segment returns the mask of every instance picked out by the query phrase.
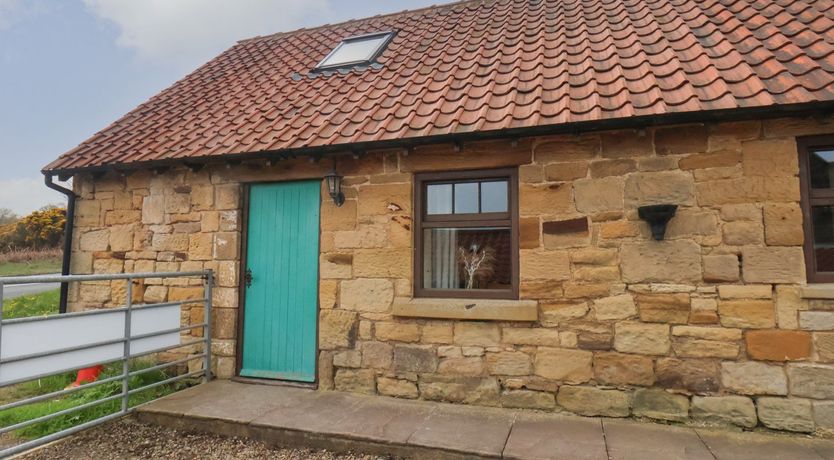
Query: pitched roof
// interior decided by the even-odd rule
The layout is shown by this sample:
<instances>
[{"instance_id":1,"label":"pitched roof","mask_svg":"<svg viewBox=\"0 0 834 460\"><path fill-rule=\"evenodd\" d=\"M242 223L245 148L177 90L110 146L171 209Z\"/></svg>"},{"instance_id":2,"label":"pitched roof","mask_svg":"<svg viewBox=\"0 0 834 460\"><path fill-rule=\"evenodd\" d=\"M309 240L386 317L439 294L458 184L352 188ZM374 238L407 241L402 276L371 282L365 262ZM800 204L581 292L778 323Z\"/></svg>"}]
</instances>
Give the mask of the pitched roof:
<instances>
[{"instance_id":1,"label":"pitched roof","mask_svg":"<svg viewBox=\"0 0 834 460\"><path fill-rule=\"evenodd\" d=\"M327 147L349 144L647 116L834 101L834 0L483 0L458 3L245 40L237 44L47 166L46 170L72 170L109 165L137 165L148 162L241 153ZM315 74L311 69L345 37L390 30L398 32L374 65L349 71Z\"/></svg>"}]
</instances>

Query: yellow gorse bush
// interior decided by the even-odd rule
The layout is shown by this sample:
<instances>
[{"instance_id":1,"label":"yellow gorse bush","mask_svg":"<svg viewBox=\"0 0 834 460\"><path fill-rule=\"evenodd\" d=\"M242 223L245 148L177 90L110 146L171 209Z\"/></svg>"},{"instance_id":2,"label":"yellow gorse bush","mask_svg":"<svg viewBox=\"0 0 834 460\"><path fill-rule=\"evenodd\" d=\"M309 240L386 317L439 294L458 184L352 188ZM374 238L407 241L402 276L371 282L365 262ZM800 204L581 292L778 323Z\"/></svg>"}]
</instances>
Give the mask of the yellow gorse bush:
<instances>
[{"instance_id":1,"label":"yellow gorse bush","mask_svg":"<svg viewBox=\"0 0 834 460\"><path fill-rule=\"evenodd\" d=\"M41 249L57 247L61 243L66 219L66 209L55 208L36 211L14 223L0 226L0 252L24 249Z\"/></svg>"}]
</instances>

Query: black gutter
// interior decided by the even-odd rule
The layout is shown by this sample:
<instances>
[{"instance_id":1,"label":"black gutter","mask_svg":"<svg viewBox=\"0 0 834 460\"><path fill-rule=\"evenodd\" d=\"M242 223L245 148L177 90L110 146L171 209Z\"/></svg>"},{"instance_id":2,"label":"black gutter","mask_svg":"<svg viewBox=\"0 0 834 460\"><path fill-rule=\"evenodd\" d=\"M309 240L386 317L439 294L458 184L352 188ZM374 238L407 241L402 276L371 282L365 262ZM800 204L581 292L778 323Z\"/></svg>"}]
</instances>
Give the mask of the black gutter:
<instances>
[{"instance_id":1,"label":"black gutter","mask_svg":"<svg viewBox=\"0 0 834 460\"><path fill-rule=\"evenodd\" d=\"M44 173L44 181L46 186L67 196L67 207L64 231L64 244L62 266L61 274L65 276L70 274L70 268L74 222L76 201L77 195L71 190L54 183L52 174ZM68 290L69 284L66 282L62 282L60 290L60 297L59 312L63 314L67 312L68 296Z\"/></svg>"}]
</instances>

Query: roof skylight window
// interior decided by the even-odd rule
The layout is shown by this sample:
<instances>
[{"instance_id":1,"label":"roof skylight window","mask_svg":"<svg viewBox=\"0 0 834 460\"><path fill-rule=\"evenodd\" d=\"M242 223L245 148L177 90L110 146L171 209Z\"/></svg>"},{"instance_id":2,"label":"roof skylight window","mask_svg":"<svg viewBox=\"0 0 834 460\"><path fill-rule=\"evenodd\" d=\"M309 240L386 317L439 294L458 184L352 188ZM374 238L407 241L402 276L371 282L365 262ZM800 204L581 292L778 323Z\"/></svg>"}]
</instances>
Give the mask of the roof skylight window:
<instances>
[{"instance_id":1,"label":"roof skylight window","mask_svg":"<svg viewBox=\"0 0 834 460\"><path fill-rule=\"evenodd\" d=\"M378 57L392 38L394 34L393 32L382 32L346 38L321 61L316 67L317 70L321 70L352 66L355 65L369 63Z\"/></svg>"}]
</instances>

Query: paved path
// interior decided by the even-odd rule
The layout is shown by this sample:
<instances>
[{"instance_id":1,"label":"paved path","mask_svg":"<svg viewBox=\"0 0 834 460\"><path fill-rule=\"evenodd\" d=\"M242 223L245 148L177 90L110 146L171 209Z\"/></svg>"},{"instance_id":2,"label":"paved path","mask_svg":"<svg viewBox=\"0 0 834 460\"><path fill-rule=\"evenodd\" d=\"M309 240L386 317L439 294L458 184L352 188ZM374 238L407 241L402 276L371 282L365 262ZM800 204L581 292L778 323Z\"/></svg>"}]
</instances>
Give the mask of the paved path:
<instances>
[{"instance_id":1,"label":"paved path","mask_svg":"<svg viewBox=\"0 0 834 460\"><path fill-rule=\"evenodd\" d=\"M772 435L670 426L624 420L576 417L532 412L407 400L333 392L324 392L288 387L216 381L171 395L139 409L140 419L169 426L253 438L285 445L300 445L339 451L350 450L415 458L461 459L476 458L601 460L751 459L810 460L834 459L834 441L808 438L800 435Z\"/></svg>"},{"instance_id":2,"label":"paved path","mask_svg":"<svg viewBox=\"0 0 834 460\"><path fill-rule=\"evenodd\" d=\"M4 299L10 299L26 295L31 295L53 290L60 288L60 283L37 283L35 284L26 284L6 285L4 288ZM36 275L39 276L59 276L59 274L51 274L49 275Z\"/></svg>"}]
</instances>

